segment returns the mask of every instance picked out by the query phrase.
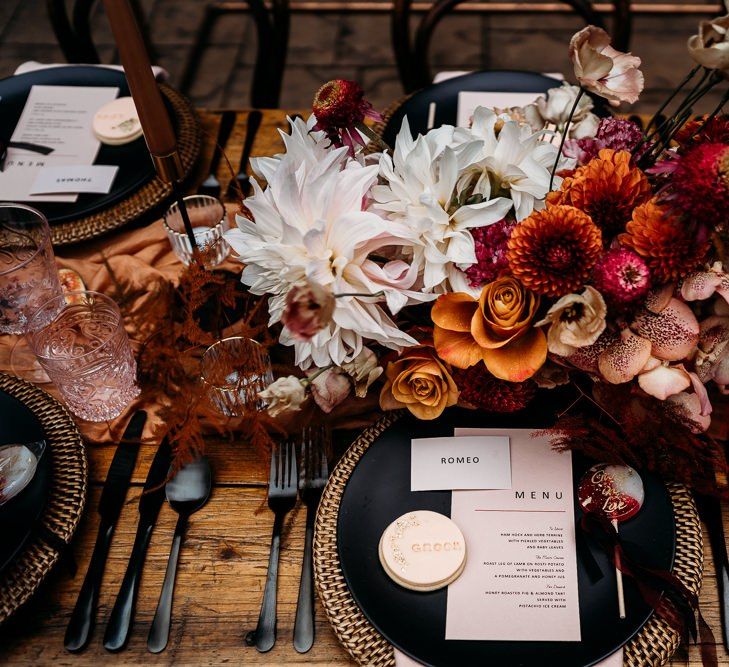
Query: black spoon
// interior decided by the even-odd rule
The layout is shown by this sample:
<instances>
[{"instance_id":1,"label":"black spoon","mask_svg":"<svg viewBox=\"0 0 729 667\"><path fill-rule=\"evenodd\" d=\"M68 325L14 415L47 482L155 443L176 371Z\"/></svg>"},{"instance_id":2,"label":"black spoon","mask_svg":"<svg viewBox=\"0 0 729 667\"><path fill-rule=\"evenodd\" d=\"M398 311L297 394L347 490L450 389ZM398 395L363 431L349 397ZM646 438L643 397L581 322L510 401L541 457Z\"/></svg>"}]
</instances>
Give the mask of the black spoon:
<instances>
[{"instance_id":1,"label":"black spoon","mask_svg":"<svg viewBox=\"0 0 729 667\"><path fill-rule=\"evenodd\" d=\"M189 517L207 502L212 488L212 474L208 458L203 456L181 468L177 474L166 485L166 496L171 507L179 514L162 589L156 611L149 634L147 644L149 652L158 653L164 650L168 643L170 627L174 586L180 549Z\"/></svg>"}]
</instances>

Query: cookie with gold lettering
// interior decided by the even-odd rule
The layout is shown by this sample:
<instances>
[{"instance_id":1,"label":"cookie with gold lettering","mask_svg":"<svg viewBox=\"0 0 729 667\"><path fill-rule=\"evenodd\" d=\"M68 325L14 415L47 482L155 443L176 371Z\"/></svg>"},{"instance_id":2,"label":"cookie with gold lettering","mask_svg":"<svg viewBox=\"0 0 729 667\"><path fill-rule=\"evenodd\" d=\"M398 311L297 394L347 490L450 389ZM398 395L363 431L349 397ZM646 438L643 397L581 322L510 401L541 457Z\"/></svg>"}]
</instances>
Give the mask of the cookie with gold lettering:
<instances>
[{"instance_id":1,"label":"cookie with gold lettering","mask_svg":"<svg viewBox=\"0 0 729 667\"><path fill-rule=\"evenodd\" d=\"M133 99L129 97L121 97L110 102L97 111L93 120L93 132L102 143L110 145L122 145L133 141L142 136L142 130Z\"/></svg>"},{"instance_id":2,"label":"cookie with gold lettering","mask_svg":"<svg viewBox=\"0 0 729 667\"><path fill-rule=\"evenodd\" d=\"M386 528L379 542L379 555L382 566L390 578L398 584L411 590L425 592L439 589L456 580L462 572L466 561L466 545L464 537L458 526L447 516L428 510L417 510L402 515Z\"/></svg>"}]
</instances>

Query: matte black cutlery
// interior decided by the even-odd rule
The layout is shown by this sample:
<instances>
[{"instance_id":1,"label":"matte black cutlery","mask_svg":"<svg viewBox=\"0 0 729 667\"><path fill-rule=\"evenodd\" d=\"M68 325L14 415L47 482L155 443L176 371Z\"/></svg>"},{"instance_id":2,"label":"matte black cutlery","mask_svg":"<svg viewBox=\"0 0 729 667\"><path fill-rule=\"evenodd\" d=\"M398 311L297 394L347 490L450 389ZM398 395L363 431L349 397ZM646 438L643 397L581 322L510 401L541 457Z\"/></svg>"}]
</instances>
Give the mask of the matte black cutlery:
<instances>
[{"instance_id":1,"label":"matte black cutlery","mask_svg":"<svg viewBox=\"0 0 729 667\"><path fill-rule=\"evenodd\" d=\"M159 653L168 645L175 580L180 550L189 518L207 502L212 488L212 474L208 458L202 457L183 466L171 480L167 482L165 489L168 502L172 508L179 516L176 526L162 589L148 638L148 650L153 653Z\"/></svg>"},{"instance_id":2,"label":"matte black cutlery","mask_svg":"<svg viewBox=\"0 0 729 667\"><path fill-rule=\"evenodd\" d=\"M254 110L249 113L246 123L246 132L243 149L239 166L235 178L229 182L226 192L226 199L236 199L238 195L238 190L237 185L245 198L250 192L250 179L247 173L247 168L255 137L262 121L262 112L258 110Z\"/></svg>"},{"instance_id":3,"label":"matte black cutlery","mask_svg":"<svg viewBox=\"0 0 729 667\"><path fill-rule=\"evenodd\" d=\"M297 465L295 448L293 442L289 441L274 448L272 452L268 496L268 506L275 514L267 575L262 604L256 630L245 639L249 643L253 643L259 652L267 652L273 648L276 638L277 586L281 533L285 516L295 506L297 494Z\"/></svg>"},{"instance_id":4,"label":"matte black cutlery","mask_svg":"<svg viewBox=\"0 0 729 667\"><path fill-rule=\"evenodd\" d=\"M94 623L94 618L100 586L113 533L124 502L138 454L140 440L147 417L146 412L139 410L133 415L115 452L100 499L98 510L101 520L95 545L88 569L66 631L64 645L69 652L77 652L83 649L88 643Z\"/></svg>"},{"instance_id":5,"label":"matte black cutlery","mask_svg":"<svg viewBox=\"0 0 729 667\"><path fill-rule=\"evenodd\" d=\"M236 121L237 114L233 111L224 111L221 116L215 148L211 162L209 175L201 185L198 191L201 194L219 198L221 193L221 185L217 177L218 168L226 145Z\"/></svg>"},{"instance_id":6,"label":"matte black cutlery","mask_svg":"<svg viewBox=\"0 0 729 667\"><path fill-rule=\"evenodd\" d=\"M158 449L149 470L142 494L139 501L139 520L135 539L128 565L104 634L104 647L108 650L114 652L121 650L126 644L133 619L140 579L152 533L162 504L165 498L165 482L167 478L171 461L171 449L167 440L164 440Z\"/></svg>"},{"instance_id":7,"label":"matte black cutlery","mask_svg":"<svg viewBox=\"0 0 729 667\"><path fill-rule=\"evenodd\" d=\"M302 449L299 482L299 494L307 509L304 552L296 612L293 643L297 652L305 654L313 646L315 630L314 625L313 558L313 539L316 514L321 497L328 478L328 465L326 455L328 441L327 432L324 427L306 427L302 435Z\"/></svg>"}]
</instances>

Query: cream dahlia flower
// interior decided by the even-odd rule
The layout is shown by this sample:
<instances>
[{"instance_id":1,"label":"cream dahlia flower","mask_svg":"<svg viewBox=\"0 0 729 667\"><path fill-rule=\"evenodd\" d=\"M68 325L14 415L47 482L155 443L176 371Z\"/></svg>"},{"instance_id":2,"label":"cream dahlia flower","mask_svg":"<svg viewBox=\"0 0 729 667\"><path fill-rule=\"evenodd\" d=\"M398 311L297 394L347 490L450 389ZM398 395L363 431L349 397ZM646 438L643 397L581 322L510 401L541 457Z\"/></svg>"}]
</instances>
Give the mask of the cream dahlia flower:
<instances>
[{"instance_id":1,"label":"cream dahlia flower","mask_svg":"<svg viewBox=\"0 0 729 667\"><path fill-rule=\"evenodd\" d=\"M518 222L529 216L535 208L542 208L549 189L551 171L557 156L557 147L542 139L543 131L533 132L528 124L520 124L514 121L502 122L492 110L480 107L474 111L473 122L471 129L457 128L454 132L454 142L457 151L465 153L469 160L460 173L456 189L458 196L480 196L485 201L506 197L513 201L515 216ZM572 166L572 161L560 161L560 168ZM562 179L556 177L553 185L558 189Z\"/></svg>"},{"instance_id":2,"label":"cream dahlia flower","mask_svg":"<svg viewBox=\"0 0 729 667\"><path fill-rule=\"evenodd\" d=\"M458 184L463 174L477 158L484 142L474 141L453 147L454 127L443 126L413 140L406 117L397 137L393 155L382 154L379 165L382 184L372 188L373 201L371 208L408 231L398 231L411 241L412 264L422 271L423 288L424 292L471 291L466 277L457 267L465 268L476 262L475 245L470 229L490 225L502 219L513 205L510 199L459 189Z\"/></svg>"},{"instance_id":3,"label":"cream dahlia flower","mask_svg":"<svg viewBox=\"0 0 729 667\"><path fill-rule=\"evenodd\" d=\"M241 279L254 295L269 294L270 325L280 321L285 307L286 296L294 286L310 280L331 291L336 300L331 319L325 327L308 340L298 340L284 327L280 340L283 345L294 345L296 362L300 367L339 365L353 360L362 352L364 340L373 340L398 351L417 342L398 328L380 304L385 300L393 313L407 304L431 299L419 291L418 270L399 258L381 265L371 260L369 254L387 255L392 247L407 243L396 235L396 226L372 212L363 210L363 202L377 177L378 165L366 166L348 158L346 148L325 151L319 160L319 144L309 144L299 135L295 150L278 158L276 164L268 163L264 169L269 185L265 191L253 180L254 195L245 200L255 222L237 215L237 228L226 233L226 239L245 265Z\"/></svg>"}]
</instances>

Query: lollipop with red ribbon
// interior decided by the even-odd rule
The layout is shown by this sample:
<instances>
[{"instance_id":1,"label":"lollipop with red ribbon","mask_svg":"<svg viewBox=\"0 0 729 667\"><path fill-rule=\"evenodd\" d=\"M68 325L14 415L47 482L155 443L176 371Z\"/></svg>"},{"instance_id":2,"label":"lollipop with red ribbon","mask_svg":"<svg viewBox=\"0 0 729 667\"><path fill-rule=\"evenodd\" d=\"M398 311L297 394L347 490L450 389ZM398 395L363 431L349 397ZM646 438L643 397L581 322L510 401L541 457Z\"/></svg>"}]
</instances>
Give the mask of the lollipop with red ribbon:
<instances>
[{"instance_id":1,"label":"lollipop with red ribbon","mask_svg":"<svg viewBox=\"0 0 729 667\"><path fill-rule=\"evenodd\" d=\"M625 465L599 464L590 468L581 480L578 491L579 502L585 511L603 515L610 520L617 534L619 524L635 516L643 505L645 494L642 478L632 467ZM618 599L620 618L626 618L622 576L619 555L616 549L615 558Z\"/></svg>"}]
</instances>

